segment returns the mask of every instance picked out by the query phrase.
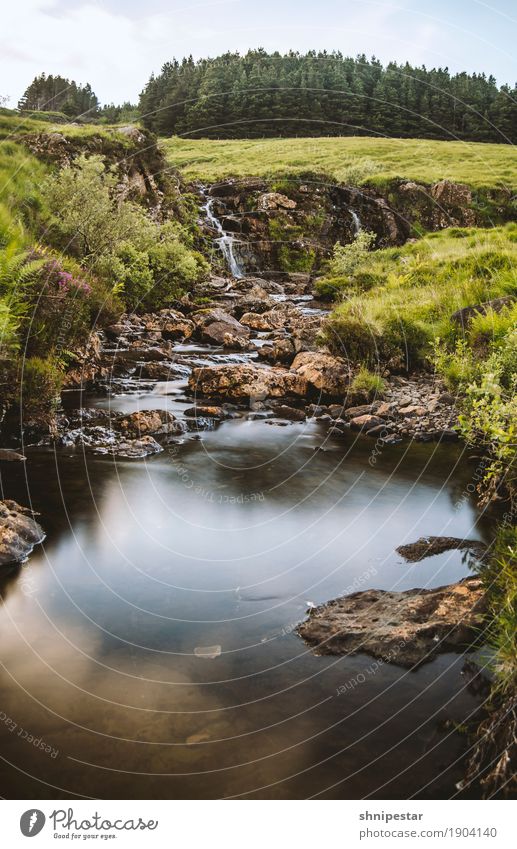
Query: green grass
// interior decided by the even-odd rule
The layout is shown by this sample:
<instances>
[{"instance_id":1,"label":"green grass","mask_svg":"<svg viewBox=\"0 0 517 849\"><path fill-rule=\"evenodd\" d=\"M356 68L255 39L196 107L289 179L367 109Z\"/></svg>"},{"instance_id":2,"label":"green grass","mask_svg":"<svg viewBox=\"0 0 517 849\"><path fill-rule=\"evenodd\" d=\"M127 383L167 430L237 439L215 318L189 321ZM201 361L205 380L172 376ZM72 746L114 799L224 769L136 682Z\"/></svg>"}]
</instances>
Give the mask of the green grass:
<instances>
[{"instance_id":1,"label":"green grass","mask_svg":"<svg viewBox=\"0 0 517 849\"><path fill-rule=\"evenodd\" d=\"M233 176L248 176L271 177L277 175L296 175L309 172L328 175L331 180L355 184L373 183L382 185L397 177L431 183L444 179L466 183L473 187L517 186L517 157L511 145L356 137L249 140L192 140L174 137L160 141L171 165L180 169L186 178L214 182Z\"/></svg>"},{"instance_id":2,"label":"green grass","mask_svg":"<svg viewBox=\"0 0 517 849\"><path fill-rule=\"evenodd\" d=\"M17 238L23 243L25 239L24 234L27 227L30 231L35 225L35 218L41 210L41 197L40 188L49 171L48 167L29 153L23 146L12 141L1 141L0 146L0 242L4 243L14 237L16 231Z\"/></svg>"},{"instance_id":3,"label":"green grass","mask_svg":"<svg viewBox=\"0 0 517 849\"><path fill-rule=\"evenodd\" d=\"M437 336L450 343L458 334L458 325L451 321L451 315L458 309L505 295L517 295L517 224L511 224L490 229L447 230L432 234L399 248L392 248L370 253L349 278L325 278L320 285L327 292L332 281L341 301L331 315L328 325L328 338L333 347L346 349L352 359L369 365L379 362L387 362L394 357L411 369L431 357L433 342Z\"/></svg>"},{"instance_id":4,"label":"green grass","mask_svg":"<svg viewBox=\"0 0 517 849\"><path fill-rule=\"evenodd\" d=\"M57 132L72 140L77 139L83 139L87 140L94 137L99 137L106 141L115 141L118 145L130 147L135 143L125 135L119 132L121 126L125 125L76 124L72 121L68 123L57 123L53 124L48 121L29 117L7 110L0 110L0 146L5 142L18 142L23 135L30 133L50 133Z\"/></svg>"}]
</instances>

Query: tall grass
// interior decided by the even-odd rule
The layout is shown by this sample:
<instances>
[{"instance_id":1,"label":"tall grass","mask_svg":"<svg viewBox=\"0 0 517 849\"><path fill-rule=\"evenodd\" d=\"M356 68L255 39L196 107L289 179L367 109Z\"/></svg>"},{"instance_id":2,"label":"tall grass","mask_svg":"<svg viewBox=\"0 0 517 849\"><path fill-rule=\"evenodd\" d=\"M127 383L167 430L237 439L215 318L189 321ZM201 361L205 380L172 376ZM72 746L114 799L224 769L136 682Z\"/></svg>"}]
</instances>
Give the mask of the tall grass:
<instances>
[{"instance_id":1,"label":"tall grass","mask_svg":"<svg viewBox=\"0 0 517 849\"><path fill-rule=\"evenodd\" d=\"M325 278L319 286L326 292L331 284L341 301L332 313L327 326L327 339L333 347L347 349L351 357L370 365L379 360L386 362L396 356L408 369L418 366L431 359L434 340L439 337L446 342L452 342L463 335L462 323L452 320L451 316L461 308L508 295L517 295L517 223L489 230L475 229L467 231L468 237L459 239L453 230L436 233L400 248L393 248L368 254L361 265L347 278ZM484 324L490 321L489 316L473 324L473 331L481 338Z\"/></svg>"},{"instance_id":2,"label":"tall grass","mask_svg":"<svg viewBox=\"0 0 517 849\"><path fill-rule=\"evenodd\" d=\"M231 176L255 176L296 175L311 172L327 175L331 180L358 185L372 183L383 185L396 178L404 178L431 183L444 179L466 183L473 187L486 188L497 186L517 187L517 161L513 147L505 145L441 141L394 139L362 137L245 140L196 140L175 137L160 141L171 165L180 169L186 178L216 182Z\"/></svg>"}]
</instances>

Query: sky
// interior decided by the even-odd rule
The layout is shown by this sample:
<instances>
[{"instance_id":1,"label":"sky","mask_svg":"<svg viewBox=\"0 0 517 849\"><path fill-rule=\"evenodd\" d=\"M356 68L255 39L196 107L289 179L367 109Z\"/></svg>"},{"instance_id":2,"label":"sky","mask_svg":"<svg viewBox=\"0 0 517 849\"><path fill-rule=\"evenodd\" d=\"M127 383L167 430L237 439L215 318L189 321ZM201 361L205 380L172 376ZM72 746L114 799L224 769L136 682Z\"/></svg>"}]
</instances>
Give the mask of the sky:
<instances>
[{"instance_id":1,"label":"sky","mask_svg":"<svg viewBox=\"0 0 517 849\"><path fill-rule=\"evenodd\" d=\"M325 0L124 0L18 0L3 4L0 38L0 95L9 97L8 105L14 107L34 76L44 71L91 84L102 103L135 101L152 72L157 73L165 61L191 54L196 58L217 55L231 49L241 51L261 46L268 50L336 49L347 55L375 55L384 62L393 59L417 64L493 74L500 83L516 83L517 0Z\"/></svg>"}]
</instances>

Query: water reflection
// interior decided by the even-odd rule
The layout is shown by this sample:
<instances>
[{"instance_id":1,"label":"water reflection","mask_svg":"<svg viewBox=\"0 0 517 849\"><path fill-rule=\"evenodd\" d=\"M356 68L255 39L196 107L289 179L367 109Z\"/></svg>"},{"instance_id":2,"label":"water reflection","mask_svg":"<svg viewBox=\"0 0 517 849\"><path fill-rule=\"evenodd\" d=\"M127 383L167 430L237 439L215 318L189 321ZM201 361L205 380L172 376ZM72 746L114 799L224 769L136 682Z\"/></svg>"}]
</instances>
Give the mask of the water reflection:
<instances>
[{"instance_id":1,"label":"water reflection","mask_svg":"<svg viewBox=\"0 0 517 849\"><path fill-rule=\"evenodd\" d=\"M467 574L461 552L450 552L414 565L403 564L394 548L425 533L490 539L490 526L462 496L469 481L468 462L458 466L461 450L453 446L397 446L384 450L373 467L369 462L372 445L368 439L331 441L313 424L280 428L262 421L232 422L141 463L117 462L72 451L31 451L24 482L9 468L3 478L4 492L40 511L49 537L24 567L3 576L1 613L3 712L60 751L56 758L48 757L1 723L3 796L53 798L56 794L110 797L212 797L240 795L280 798L314 795L399 797L449 795L457 778L461 740L440 730L440 721L449 716L462 721L477 703L461 676L461 657L444 656L415 673L387 665L370 674L368 657L326 658L314 657L292 631L308 606L350 590L372 586L397 589L443 584ZM338 687L359 677L365 681L338 697Z\"/></svg>"}]
</instances>

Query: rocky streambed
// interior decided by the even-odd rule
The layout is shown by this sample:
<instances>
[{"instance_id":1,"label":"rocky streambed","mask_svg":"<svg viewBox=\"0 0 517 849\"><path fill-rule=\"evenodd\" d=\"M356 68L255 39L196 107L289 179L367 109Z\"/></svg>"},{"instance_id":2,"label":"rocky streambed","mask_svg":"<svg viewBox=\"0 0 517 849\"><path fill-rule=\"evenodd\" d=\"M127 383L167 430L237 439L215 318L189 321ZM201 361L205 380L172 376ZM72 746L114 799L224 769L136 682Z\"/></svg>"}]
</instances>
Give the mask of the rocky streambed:
<instances>
[{"instance_id":1,"label":"rocky streambed","mask_svg":"<svg viewBox=\"0 0 517 849\"><path fill-rule=\"evenodd\" d=\"M228 422L261 420L275 428L314 422L320 434L320 451L347 439L364 439L371 448L368 463L374 467L384 447L407 441L456 441L454 399L432 375L405 376L386 373L383 397L365 402L352 391L354 367L346 358L337 356L322 345L321 334L327 311L313 300L308 276L293 275L282 283L258 278L234 279L214 278L197 291L157 314L125 315L115 324L94 335L69 376L62 412L57 417L54 432L35 439L40 445L51 444L59 451L71 448L121 459L141 460L187 442L203 439L203 435ZM361 650L379 655L403 635L402 646L392 662L410 665L453 648L464 647L477 619L482 591L478 581L473 592L470 583L400 594L369 590L330 603L312 612L299 633L320 652L338 653ZM28 520L19 516L21 541L20 549L11 548L13 559L23 559L33 543L41 541L37 532L27 535ZM418 545L406 546L416 560L427 555L416 552ZM388 627L373 625L384 617L391 622ZM448 550L447 541L433 552ZM470 547L460 539L456 548ZM159 406L152 408L152 399L159 399ZM370 617L371 609L380 616Z\"/></svg>"},{"instance_id":2,"label":"rocky streambed","mask_svg":"<svg viewBox=\"0 0 517 849\"><path fill-rule=\"evenodd\" d=\"M188 297L153 315L124 315L118 323L95 335L70 375L67 389L99 393L142 392L161 382L163 391L184 399L190 411L180 421L156 419L154 431L150 420L142 421L139 434L136 418L123 435L117 418L111 422L111 431L103 440L102 422L91 409L60 418L57 425L61 443L77 442L95 448L110 448L117 454L122 436L126 439L122 451L127 453L127 438L167 436L210 427L231 415L247 415L256 411L284 421L318 419L336 439L348 430L359 431L381 443L394 443L405 437L420 440L455 440L455 400L432 375L411 377L385 374L386 386L381 398L368 400L353 391L354 366L346 358L331 353L321 342L327 309L313 300L309 278L305 275L293 275L284 283L256 278L237 280L215 278ZM212 415L197 415L196 407L213 406ZM81 415L84 425L77 425Z\"/></svg>"}]
</instances>

